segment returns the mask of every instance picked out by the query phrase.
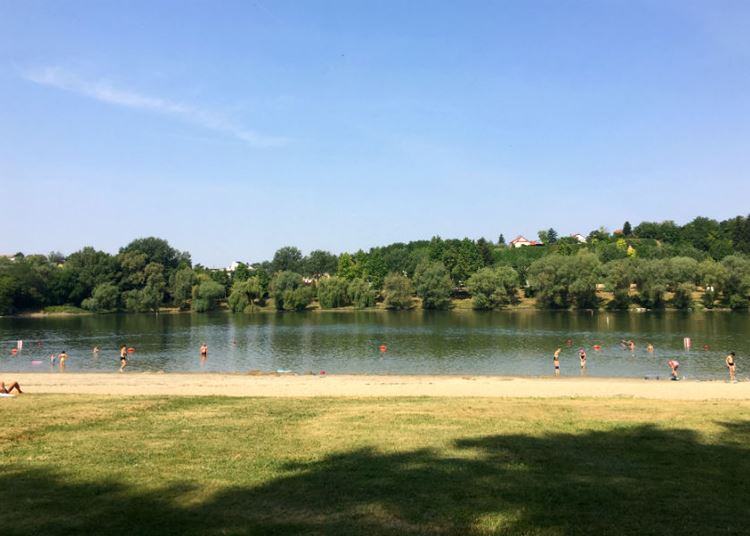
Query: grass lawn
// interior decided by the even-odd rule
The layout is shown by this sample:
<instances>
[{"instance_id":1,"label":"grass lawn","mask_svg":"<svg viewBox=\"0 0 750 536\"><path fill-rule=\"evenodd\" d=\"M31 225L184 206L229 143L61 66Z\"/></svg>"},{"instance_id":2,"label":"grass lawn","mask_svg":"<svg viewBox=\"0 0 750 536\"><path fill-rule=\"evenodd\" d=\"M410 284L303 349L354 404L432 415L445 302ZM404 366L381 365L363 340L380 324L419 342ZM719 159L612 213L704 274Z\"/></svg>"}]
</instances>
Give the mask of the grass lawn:
<instances>
[{"instance_id":1,"label":"grass lawn","mask_svg":"<svg viewBox=\"0 0 750 536\"><path fill-rule=\"evenodd\" d=\"M0 400L0 534L666 534L746 534L750 527L750 402L671 402L618 399L511 400L493 399L288 399L156 397L152 398L30 395Z\"/></svg>"}]
</instances>

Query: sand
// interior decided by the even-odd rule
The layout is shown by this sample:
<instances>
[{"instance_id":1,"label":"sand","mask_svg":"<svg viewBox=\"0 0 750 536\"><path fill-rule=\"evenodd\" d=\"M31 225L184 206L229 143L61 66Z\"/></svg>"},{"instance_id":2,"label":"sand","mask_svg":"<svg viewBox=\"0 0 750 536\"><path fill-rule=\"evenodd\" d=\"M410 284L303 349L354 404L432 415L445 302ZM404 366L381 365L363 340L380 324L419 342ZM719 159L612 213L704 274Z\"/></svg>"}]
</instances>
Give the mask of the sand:
<instances>
[{"instance_id":1,"label":"sand","mask_svg":"<svg viewBox=\"0 0 750 536\"><path fill-rule=\"evenodd\" d=\"M28 394L53 393L138 396L143 395L176 395L180 396L211 395L273 397L393 397L416 396L449 397L537 397L541 398L562 397L625 397L673 400L750 399L750 380L732 384L725 381L670 380L611 378L551 378L484 376L356 375L227 374L221 373L69 373L3 373L2 378L5 382L17 380Z\"/></svg>"}]
</instances>

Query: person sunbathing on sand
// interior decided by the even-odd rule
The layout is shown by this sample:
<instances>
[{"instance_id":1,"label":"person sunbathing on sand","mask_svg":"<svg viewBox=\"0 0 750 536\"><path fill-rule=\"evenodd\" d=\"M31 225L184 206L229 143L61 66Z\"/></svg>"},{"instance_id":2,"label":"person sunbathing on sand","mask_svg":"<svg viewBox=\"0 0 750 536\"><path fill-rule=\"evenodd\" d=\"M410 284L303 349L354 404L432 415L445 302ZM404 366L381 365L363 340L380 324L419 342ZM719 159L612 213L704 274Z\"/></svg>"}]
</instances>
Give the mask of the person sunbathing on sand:
<instances>
[{"instance_id":1,"label":"person sunbathing on sand","mask_svg":"<svg viewBox=\"0 0 750 536\"><path fill-rule=\"evenodd\" d=\"M11 385L6 387L5 383L0 381L0 394L11 394L14 389L20 394L24 393L23 392L20 387L19 383L17 381L12 383Z\"/></svg>"}]
</instances>

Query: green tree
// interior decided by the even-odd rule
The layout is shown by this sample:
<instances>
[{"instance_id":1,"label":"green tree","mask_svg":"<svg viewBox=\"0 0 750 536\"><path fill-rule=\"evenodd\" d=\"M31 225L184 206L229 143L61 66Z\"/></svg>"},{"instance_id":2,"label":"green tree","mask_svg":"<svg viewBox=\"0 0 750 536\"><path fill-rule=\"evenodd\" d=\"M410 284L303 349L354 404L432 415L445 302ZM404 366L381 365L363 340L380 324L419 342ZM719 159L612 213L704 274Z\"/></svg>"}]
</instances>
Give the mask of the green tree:
<instances>
[{"instance_id":1,"label":"green tree","mask_svg":"<svg viewBox=\"0 0 750 536\"><path fill-rule=\"evenodd\" d=\"M244 280L236 281L233 285L228 300L228 307L234 312L243 312L248 313L256 309L256 303L263 297L263 291L260 279L257 275Z\"/></svg>"},{"instance_id":2,"label":"green tree","mask_svg":"<svg viewBox=\"0 0 750 536\"><path fill-rule=\"evenodd\" d=\"M82 308L95 312L103 312L117 310L120 297L120 290L114 283L102 283L95 287L91 297L82 301Z\"/></svg>"},{"instance_id":3,"label":"green tree","mask_svg":"<svg viewBox=\"0 0 750 536\"><path fill-rule=\"evenodd\" d=\"M320 276L324 274L336 274L338 260L337 256L327 251L319 250L314 250L303 260L304 272L306 275L313 276Z\"/></svg>"},{"instance_id":4,"label":"green tree","mask_svg":"<svg viewBox=\"0 0 750 536\"><path fill-rule=\"evenodd\" d=\"M318 282L318 298L320 307L326 309L342 307L351 305L351 299L349 293L349 282L341 277L335 277L321 278Z\"/></svg>"},{"instance_id":5,"label":"green tree","mask_svg":"<svg viewBox=\"0 0 750 536\"><path fill-rule=\"evenodd\" d=\"M664 260L658 259L649 259L647 260L642 260L636 265L635 276L635 280L638 290L638 296L640 304L644 307L654 309L664 307L664 293L666 292L668 283L668 264Z\"/></svg>"},{"instance_id":6,"label":"green tree","mask_svg":"<svg viewBox=\"0 0 750 536\"><path fill-rule=\"evenodd\" d=\"M362 308L373 307L375 304L377 294L372 288L371 284L361 278L356 278L349 282L348 293L354 306L361 309Z\"/></svg>"},{"instance_id":7,"label":"green tree","mask_svg":"<svg viewBox=\"0 0 750 536\"><path fill-rule=\"evenodd\" d=\"M610 308L627 310L630 305L630 295L629 297L630 285L635 281L635 264L633 260L628 258L608 262L602 266L603 274L608 284L613 289L613 299L608 306Z\"/></svg>"},{"instance_id":8,"label":"green tree","mask_svg":"<svg viewBox=\"0 0 750 536\"><path fill-rule=\"evenodd\" d=\"M186 310L190 308L190 303L192 296L192 287L198 283L198 278L194 270L188 267L184 267L175 271L171 277L170 292L174 304L181 310Z\"/></svg>"},{"instance_id":9,"label":"green tree","mask_svg":"<svg viewBox=\"0 0 750 536\"><path fill-rule=\"evenodd\" d=\"M119 256L128 253L134 253L143 254L146 258L144 264L155 263L161 264L164 268L165 274L168 278L174 270L181 266L191 266L190 254L186 252L181 252L170 246L166 240L154 237L134 239L127 245L119 250Z\"/></svg>"},{"instance_id":10,"label":"green tree","mask_svg":"<svg viewBox=\"0 0 750 536\"><path fill-rule=\"evenodd\" d=\"M414 292L412 284L408 277L397 273L391 273L384 279L383 294L385 307L389 309L409 309L413 307L413 294Z\"/></svg>"},{"instance_id":11,"label":"green tree","mask_svg":"<svg viewBox=\"0 0 750 536\"><path fill-rule=\"evenodd\" d=\"M357 266L351 255L347 253L342 253L339 257L336 272L339 277L350 281L357 277L359 277L360 271Z\"/></svg>"},{"instance_id":12,"label":"green tree","mask_svg":"<svg viewBox=\"0 0 750 536\"><path fill-rule=\"evenodd\" d=\"M550 245L554 244L556 243L558 239L558 235L557 231L553 228L551 228L547 230L547 238Z\"/></svg>"},{"instance_id":13,"label":"green tree","mask_svg":"<svg viewBox=\"0 0 750 536\"><path fill-rule=\"evenodd\" d=\"M303 310L312 302L313 296L313 292L311 288L305 286L301 275L297 273L289 271L277 272L272 280L270 290L272 296L277 310Z\"/></svg>"},{"instance_id":14,"label":"green tree","mask_svg":"<svg viewBox=\"0 0 750 536\"><path fill-rule=\"evenodd\" d=\"M244 281L248 279L253 275L251 270L246 263L239 262L232 274L232 283L239 281Z\"/></svg>"},{"instance_id":15,"label":"green tree","mask_svg":"<svg viewBox=\"0 0 750 536\"><path fill-rule=\"evenodd\" d=\"M721 262L726 271L727 276L724 285L723 291L726 303L733 309L744 309L748 307L748 294L750 294L750 260L744 257L733 255L724 258Z\"/></svg>"},{"instance_id":16,"label":"green tree","mask_svg":"<svg viewBox=\"0 0 750 536\"><path fill-rule=\"evenodd\" d=\"M422 307L425 309L447 309L451 304L450 297L453 285L450 277L445 267L441 262L433 261L425 261L416 268L414 276L414 285L417 296L422 299Z\"/></svg>"},{"instance_id":17,"label":"green tree","mask_svg":"<svg viewBox=\"0 0 750 536\"><path fill-rule=\"evenodd\" d=\"M717 299L723 290L729 275L726 268L720 263L712 259L708 259L700 263L698 268L700 285L704 287L704 293L702 299L704 306L710 309L714 307Z\"/></svg>"},{"instance_id":18,"label":"green tree","mask_svg":"<svg viewBox=\"0 0 750 536\"><path fill-rule=\"evenodd\" d=\"M85 247L69 256L64 264L63 270L73 275L71 279L73 284L66 301L70 301L76 305L81 304L82 300L90 296L97 285L115 282L117 270L116 258L105 252L96 250L92 247Z\"/></svg>"},{"instance_id":19,"label":"green tree","mask_svg":"<svg viewBox=\"0 0 750 536\"><path fill-rule=\"evenodd\" d=\"M474 309L485 310L502 308L516 301L518 282L518 275L514 269L508 266L500 266L495 268L487 267L479 270L468 279L467 287L472 295L472 305Z\"/></svg>"},{"instance_id":20,"label":"green tree","mask_svg":"<svg viewBox=\"0 0 750 536\"><path fill-rule=\"evenodd\" d=\"M622 231L623 231L623 236L628 237L632 234L632 227L629 221L625 221Z\"/></svg>"},{"instance_id":21,"label":"green tree","mask_svg":"<svg viewBox=\"0 0 750 536\"><path fill-rule=\"evenodd\" d=\"M226 296L225 286L205 276L192 290L192 298L191 307L194 312L207 312L215 309L219 300Z\"/></svg>"},{"instance_id":22,"label":"green tree","mask_svg":"<svg viewBox=\"0 0 750 536\"><path fill-rule=\"evenodd\" d=\"M164 275L164 268L159 262L151 262L144 268L145 279L145 283L140 296L142 309L157 312L163 302L167 285Z\"/></svg>"},{"instance_id":23,"label":"green tree","mask_svg":"<svg viewBox=\"0 0 750 536\"><path fill-rule=\"evenodd\" d=\"M303 257L301 252L298 248L291 246L285 246L276 251L271 262L273 272L277 272L290 271L299 273L302 269L302 263Z\"/></svg>"}]
</instances>

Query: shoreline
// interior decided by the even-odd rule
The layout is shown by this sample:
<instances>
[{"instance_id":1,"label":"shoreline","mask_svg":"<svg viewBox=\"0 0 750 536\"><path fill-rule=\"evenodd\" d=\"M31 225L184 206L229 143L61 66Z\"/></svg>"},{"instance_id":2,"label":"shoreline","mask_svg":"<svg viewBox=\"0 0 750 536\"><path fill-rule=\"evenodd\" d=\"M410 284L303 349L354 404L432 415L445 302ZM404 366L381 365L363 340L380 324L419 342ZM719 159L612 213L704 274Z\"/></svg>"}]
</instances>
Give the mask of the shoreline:
<instances>
[{"instance_id":1,"label":"shoreline","mask_svg":"<svg viewBox=\"0 0 750 536\"><path fill-rule=\"evenodd\" d=\"M143 372L107 373L12 373L2 372L0 377L7 383L17 381L27 394L70 394L136 396L210 396L299 398L326 397L366 398L375 397L526 398L628 398L667 400L750 400L750 381L731 383L720 380L681 380L602 377L575 378L457 375L362 375L349 374L303 375L268 373L212 373L208 372L176 373Z\"/></svg>"}]
</instances>

